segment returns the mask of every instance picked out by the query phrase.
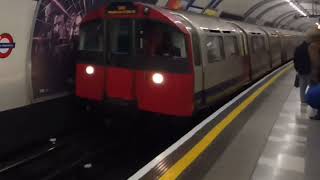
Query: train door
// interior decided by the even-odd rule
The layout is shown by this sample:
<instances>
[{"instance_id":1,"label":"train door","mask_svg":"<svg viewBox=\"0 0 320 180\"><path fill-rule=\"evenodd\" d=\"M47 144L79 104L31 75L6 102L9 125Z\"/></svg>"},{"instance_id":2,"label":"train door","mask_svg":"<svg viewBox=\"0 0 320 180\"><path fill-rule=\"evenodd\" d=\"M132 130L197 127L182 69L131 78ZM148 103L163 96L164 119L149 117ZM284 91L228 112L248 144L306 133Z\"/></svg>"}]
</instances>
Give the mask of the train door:
<instances>
[{"instance_id":1,"label":"train door","mask_svg":"<svg viewBox=\"0 0 320 180\"><path fill-rule=\"evenodd\" d=\"M106 58L107 56L106 64L105 87L105 91L106 97L112 98L116 98L129 101L135 99L134 88L134 78L135 74L134 70L137 63L134 57L134 46L133 42L134 36L134 21L131 19L123 19L119 20L117 19L106 21L106 34L107 38L106 43Z\"/></svg>"},{"instance_id":2,"label":"train door","mask_svg":"<svg viewBox=\"0 0 320 180\"><path fill-rule=\"evenodd\" d=\"M269 29L259 28L265 32L268 40L267 45L269 50L268 50L270 58L271 62L270 60L271 66L269 67L273 68L278 67L280 64L281 66L281 47L279 35L273 30L271 29Z\"/></svg>"},{"instance_id":3,"label":"train door","mask_svg":"<svg viewBox=\"0 0 320 180\"><path fill-rule=\"evenodd\" d=\"M288 62L287 61L287 38L285 34L283 32L280 37L281 37L281 55L282 63Z\"/></svg>"},{"instance_id":4,"label":"train door","mask_svg":"<svg viewBox=\"0 0 320 180\"><path fill-rule=\"evenodd\" d=\"M202 53L201 48L200 35L201 31L198 31L196 27L186 18L180 14L175 14L178 19L184 24L189 27L188 29L192 37L193 61L194 59L194 85L195 103L197 107L199 107L205 105L205 96L203 91L204 89L204 73L203 68L204 64L202 60Z\"/></svg>"},{"instance_id":5,"label":"train door","mask_svg":"<svg viewBox=\"0 0 320 180\"><path fill-rule=\"evenodd\" d=\"M232 91L243 85L245 83L249 82L250 78L248 68L247 59L245 59L244 54L243 49L241 46L241 36L237 34L233 33L227 33L229 34L224 34L223 38L224 42L225 57L227 65L228 71L228 78L226 82L224 83L231 84L233 85L225 88L230 88L230 91Z\"/></svg>"},{"instance_id":6,"label":"train door","mask_svg":"<svg viewBox=\"0 0 320 180\"><path fill-rule=\"evenodd\" d=\"M264 74L269 70L270 70L270 57L267 50L265 38L267 38L264 36L260 34L262 33L250 33L249 39L250 49L251 63L251 67L252 79L255 79L260 77Z\"/></svg>"},{"instance_id":7,"label":"train door","mask_svg":"<svg viewBox=\"0 0 320 180\"><path fill-rule=\"evenodd\" d=\"M80 35L79 48L77 60L76 73L76 95L79 97L88 99L101 101L104 97L104 67L105 63L104 58L104 50L105 48L103 43L104 41L104 23L99 20L91 22L81 25Z\"/></svg>"},{"instance_id":8,"label":"train door","mask_svg":"<svg viewBox=\"0 0 320 180\"><path fill-rule=\"evenodd\" d=\"M272 60L272 68L273 68L277 67L281 65L281 45L280 38L277 34L273 33L270 36L270 48Z\"/></svg>"},{"instance_id":9,"label":"train door","mask_svg":"<svg viewBox=\"0 0 320 180\"><path fill-rule=\"evenodd\" d=\"M244 78L248 83L252 79L251 76L251 62L249 50L250 50L249 45L249 40L248 42L249 36L246 31L242 27L235 23L231 22L229 23L236 28L237 28L240 33L240 37L239 35L240 40L240 44L239 44L241 56L242 58L242 65L244 72L243 71Z\"/></svg>"},{"instance_id":10,"label":"train door","mask_svg":"<svg viewBox=\"0 0 320 180\"><path fill-rule=\"evenodd\" d=\"M222 33L213 33L209 31L208 31L204 40L206 59L206 64L204 67L204 76L205 82L204 87L205 91L206 103L210 103L218 98L218 95L222 95L224 91L224 86L223 82L227 81L229 78L229 73L225 72L229 72L226 61L224 48L223 41L223 37Z\"/></svg>"},{"instance_id":11,"label":"train door","mask_svg":"<svg viewBox=\"0 0 320 180\"><path fill-rule=\"evenodd\" d=\"M266 30L262 28L260 28L265 34L265 49L267 53L269 65L269 69L271 69L273 65L273 60L272 51L271 44L270 44L272 40L272 37L270 33Z\"/></svg>"}]
</instances>

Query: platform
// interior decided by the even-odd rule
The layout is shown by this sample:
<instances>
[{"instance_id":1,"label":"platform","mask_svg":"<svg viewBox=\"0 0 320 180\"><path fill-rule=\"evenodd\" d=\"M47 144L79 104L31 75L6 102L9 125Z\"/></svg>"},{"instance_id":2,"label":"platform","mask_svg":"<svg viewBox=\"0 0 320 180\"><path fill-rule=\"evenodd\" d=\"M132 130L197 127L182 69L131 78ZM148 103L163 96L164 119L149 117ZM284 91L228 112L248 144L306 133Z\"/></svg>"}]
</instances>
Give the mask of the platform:
<instances>
[{"instance_id":1,"label":"platform","mask_svg":"<svg viewBox=\"0 0 320 180\"><path fill-rule=\"evenodd\" d=\"M130 179L202 179L209 180L213 179L224 180L268 180L272 179L281 180L311 180L319 179L320 173L318 163L320 159L320 122L310 120L309 116L311 109L300 104L298 89L293 87L295 72L290 64L285 67L279 69L258 82L242 93L201 123L178 141L132 176Z\"/></svg>"},{"instance_id":2,"label":"platform","mask_svg":"<svg viewBox=\"0 0 320 180\"><path fill-rule=\"evenodd\" d=\"M237 136L227 148L223 154L215 164L210 169L203 178L207 180L211 179L228 180L234 179L241 180L303 180L319 179L320 174L318 164L320 157L320 145L319 141L320 131L320 122L310 120L309 117L311 110L306 106L300 104L299 90L292 86L295 74L292 69L286 76L282 78L271 88L264 93L255 104L253 104L251 109L253 113L242 118L248 118L248 121Z\"/></svg>"}]
</instances>

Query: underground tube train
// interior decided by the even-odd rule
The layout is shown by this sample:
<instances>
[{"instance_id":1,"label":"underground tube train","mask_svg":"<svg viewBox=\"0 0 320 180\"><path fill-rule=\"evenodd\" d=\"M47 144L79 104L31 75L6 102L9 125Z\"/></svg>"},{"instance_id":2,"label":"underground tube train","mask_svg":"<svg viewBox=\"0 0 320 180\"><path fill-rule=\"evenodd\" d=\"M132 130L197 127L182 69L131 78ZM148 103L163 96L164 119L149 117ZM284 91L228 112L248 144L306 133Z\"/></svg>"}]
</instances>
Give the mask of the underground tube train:
<instances>
[{"instance_id":1,"label":"underground tube train","mask_svg":"<svg viewBox=\"0 0 320 180\"><path fill-rule=\"evenodd\" d=\"M147 4L122 2L120 3L112 3L87 15L84 19L80 28L79 55L76 70L76 95L82 99L92 103L103 104L129 105L139 110L169 115L185 117L192 116L194 112L213 103L218 99L226 96L247 84L261 77L273 69L287 62L293 58L294 49L303 39L303 33L264 27L239 22L223 20L218 18L182 11L175 11Z\"/></svg>"}]
</instances>

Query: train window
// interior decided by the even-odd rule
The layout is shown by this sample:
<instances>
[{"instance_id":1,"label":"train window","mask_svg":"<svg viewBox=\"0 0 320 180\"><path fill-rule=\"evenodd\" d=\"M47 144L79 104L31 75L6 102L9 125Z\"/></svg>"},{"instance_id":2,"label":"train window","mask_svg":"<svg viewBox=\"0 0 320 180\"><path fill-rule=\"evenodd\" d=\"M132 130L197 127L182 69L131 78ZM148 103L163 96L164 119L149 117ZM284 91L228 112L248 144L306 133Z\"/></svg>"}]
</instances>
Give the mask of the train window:
<instances>
[{"instance_id":1,"label":"train window","mask_svg":"<svg viewBox=\"0 0 320 180\"><path fill-rule=\"evenodd\" d=\"M207 39L206 48L207 46L207 52L208 62L211 63L223 60L224 59L223 46L223 42L222 37L218 36L208 36Z\"/></svg>"},{"instance_id":2,"label":"train window","mask_svg":"<svg viewBox=\"0 0 320 180\"><path fill-rule=\"evenodd\" d=\"M109 41L110 39L110 45L111 53L115 55L125 55L130 53L130 37L131 39L130 31L132 27L132 21L128 20L123 20L119 21L115 20L114 21L110 21L109 28L110 33L111 35Z\"/></svg>"},{"instance_id":3,"label":"train window","mask_svg":"<svg viewBox=\"0 0 320 180\"><path fill-rule=\"evenodd\" d=\"M191 72L190 64L188 60L187 47L184 33L174 27L167 24L155 21L138 19L140 20L126 19L117 19L115 20L106 21L107 40L106 57L107 57L106 62L110 65L120 67L155 70L162 71L180 72L182 73Z\"/></svg>"},{"instance_id":4,"label":"train window","mask_svg":"<svg viewBox=\"0 0 320 180\"><path fill-rule=\"evenodd\" d=\"M239 55L239 50L237 40L237 38L233 36L226 36L224 39L224 46L226 54L226 56L230 57L231 56L235 56Z\"/></svg>"},{"instance_id":5,"label":"train window","mask_svg":"<svg viewBox=\"0 0 320 180\"><path fill-rule=\"evenodd\" d=\"M136 36L135 40L136 52L138 54L143 54L152 56L167 57L174 57L182 59L183 58L187 58L187 52L185 39L184 34L178 31L174 28L162 23L151 21L141 21L136 23Z\"/></svg>"},{"instance_id":6,"label":"train window","mask_svg":"<svg viewBox=\"0 0 320 180\"><path fill-rule=\"evenodd\" d=\"M86 51L103 51L103 41L104 37L103 30L103 25L101 21L97 21L95 22L91 22L87 24L84 24L81 28L80 35L79 50Z\"/></svg>"},{"instance_id":7,"label":"train window","mask_svg":"<svg viewBox=\"0 0 320 180\"><path fill-rule=\"evenodd\" d=\"M256 53L254 52L265 50L265 44L264 37L260 36L254 36L253 38L252 36L252 41L253 53Z\"/></svg>"},{"instance_id":8,"label":"train window","mask_svg":"<svg viewBox=\"0 0 320 180\"><path fill-rule=\"evenodd\" d=\"M178 15L176 15L176 19L177 18L186 25L189 31L191 32L192 38L193 51L194 63L196 66L200 66L201 64L201 56L200 43L200 39L198 34L193 26L189 21L185 20L182 16Z\"/></svg>"}]
</instances>

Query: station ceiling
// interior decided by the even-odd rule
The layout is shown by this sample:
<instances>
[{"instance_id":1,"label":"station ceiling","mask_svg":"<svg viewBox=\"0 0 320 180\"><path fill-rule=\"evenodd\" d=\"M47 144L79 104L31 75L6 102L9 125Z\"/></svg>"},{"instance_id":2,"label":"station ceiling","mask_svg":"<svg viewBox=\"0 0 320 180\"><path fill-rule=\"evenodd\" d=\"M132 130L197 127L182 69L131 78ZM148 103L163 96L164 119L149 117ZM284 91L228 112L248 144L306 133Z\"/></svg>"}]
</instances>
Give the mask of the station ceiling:
<instances>
[{"instance_id":1,"label":"station ceiling","mask_svg":"<svg viewBox=\"0 0 320 180\"><path fill-rule=\"evenodd\" d=\"M274 27L304 31L313 26L318 22L320 11L320 0L37 0L46 8L48 4L56 4L62 12L69 13L69 11L76 10L84 13L88 7L94 6L98 6L107 2L114 1L140 1L155 4L159 6L165 6L169 4L181 4L184 9L200 13L205 13L209 10L215 15L225 18L233 19L261 25L265 25ZM307 16L302 16L301 14L305 14ZM83 11L79 10L83 9Z\"/></svg>"},{"instance_id":2,"label":"station ceiling","mask_svg":"<svg viewBox=\"0 0 320 180\"><path fill-rule=\"evenodd\" d=\"M244 21L261 25L266 25L279 28L292 29L304 31L313 26L318 22L318 16L320 12L320 0L182 0L182 3L185 9L196 12L203 13L207 9L212 9L216 11L218 15L222 17L236 19ZM165 4L169 0L159 0L157 4L161 5ZM297 11L290 3L290 2L299 9ZM301 12L298 11L300 10L308 16L302 16ZM173 1L180 1L178 0L170 0Z\"/></svg>"}]
</instances>

